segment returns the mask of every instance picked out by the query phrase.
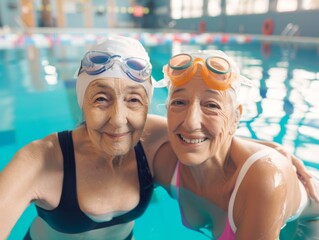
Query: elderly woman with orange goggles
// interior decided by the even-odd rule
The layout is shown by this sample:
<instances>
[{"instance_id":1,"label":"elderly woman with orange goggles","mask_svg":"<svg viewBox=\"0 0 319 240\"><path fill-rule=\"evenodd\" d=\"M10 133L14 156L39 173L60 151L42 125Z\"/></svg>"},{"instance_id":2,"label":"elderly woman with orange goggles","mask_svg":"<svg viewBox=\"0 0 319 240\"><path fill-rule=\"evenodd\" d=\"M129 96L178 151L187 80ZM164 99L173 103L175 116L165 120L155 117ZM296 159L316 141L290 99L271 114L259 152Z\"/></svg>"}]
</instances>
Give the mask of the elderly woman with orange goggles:
<instances>
[{"instance_id":1,"label":"elderly woman with orange goggles","mask_svg":"<svg viewBox=\"0 0 319 240\"><path fill-rule=\"evenodd\" d=\"M288 234L285 239L316 239L319 235L319 221L315 221L319 216L319 204L308 196L305 188L299 179L291 162L284 160L284 156L270 147L235 136L235 132L242 114L242 106L238 100L239 90L245 79L240 73L235 63L224 52L212 50L207 52L185 53L174 56L164 68L164 80L161 82L168 86L167 116L169 141L178 160L163 157L161 161L155 162L156 178L178 202L184 226L202 232L211 232L214 239L224 240L241 239L259 239L270 240L279 239L279 234ZM315 190L319 189L319 179L313 178ZM289 232L285 232L285 225L291 225ZM319 172L308 170L318 177Z\"/></svg>"}]
</instances>

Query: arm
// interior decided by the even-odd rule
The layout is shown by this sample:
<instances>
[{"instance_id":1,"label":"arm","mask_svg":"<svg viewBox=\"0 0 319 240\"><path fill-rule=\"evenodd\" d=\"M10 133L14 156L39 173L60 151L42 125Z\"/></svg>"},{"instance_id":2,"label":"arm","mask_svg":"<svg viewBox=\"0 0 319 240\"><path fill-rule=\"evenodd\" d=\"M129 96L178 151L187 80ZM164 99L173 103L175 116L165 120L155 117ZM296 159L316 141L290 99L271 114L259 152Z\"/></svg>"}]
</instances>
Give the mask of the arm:
<instances>
[{"instance_id":1,"label":"arm","mask_svg":"<svg viewBox=\"0 0 319 240\"><path fill-rule=\"evenodd\" d=\"M312 176L308 171L303 162L294 155L288 152L280 145L278 145L275 149L285 156L287 157L285 158L291 159L293 165L298 176L298 177L305 187L309 196L318 203L319 203L319 197L318 192L313 181Z\"/></svg>"},{"instance_id":2,"label":"arm","mask_svg":"<svg viewBox=\"0 0 319 240\"><path fill-rule=\"evenodd\" d=\"M155 158L158 153L161 146L167 142L168 142L167 129L167 122L166 118L160 116L149 114L148 113L147 118L147 119L141 139L142 139L142 142L145 153L147 157L148 163L151 169L153 177L155 171L154 166Z\"/></svg>"},{"instance_id":3,"label":"arm","mask_svg":"<svg viewBox=\"0 0 319 240\"><path fill-rule=\"evenodd\" d=\"M245 239L271 240L278 239L281 228L284 224L284 222L290 214L292 204L288 200L288 188L286 178L286 174L268 161L259 160L257 164L256 162L249 170L245 176L237 194L234 209L234 220L237 227L236 238L240 240ZM293 174L292 170L289 171Z\"/></svg>"},{"instance_id":4,"label":"arm","mask_svg":"<svg viewBox=\"0 0 319 240\"><path fill-rule=\"evenodd\" d=\"M273 142L259 140L253 139L246 139L248 140L262 144L275 149L282 154L289 160L291 160L291 161L295 168L298 176L301 181L305 187L307 191L309 196L317 202L319 203L319 194L316 189L311 175L306 168L301 160L294 155L289 153L283 146L277 143Z\"/></svg>"},{"instance_id":5,"label":"arm","mask_svg":"<svg viewBox=\"0 0 319 240\"><path fill-rule=\"evenodd\" d=\"M154 164L154 179L156 184L161 185L171 196L170 185L171 187L171 182L175 169L177 165L177 158L170 145L169 142L167 142L161 146L155 157Z\"/></svg>"},{"instance_id":6,"label":"arm","mask_svg":"<svg viewBox=\"0 0 319 240\"><path fill-rule=\"evenodd\" d=\"M6 167L0 174L0 224L1 228L0 235L0 239L6 239L9 235L12 229L19 218L30 203L34 197L32 193L33 176L35 173L35 167L31 161L24 159L31 158L31 151L32 147L28 146L19 151L13 158L11 161Z\"/></svg>"},{"instance_id":7,"label":"arm","mask_svg":"<svg viewBox=\"0 0 319 240\"><path fill-rule=\"evenodd\" d=\"M0 235L0 239L6 239L10 233L15 224L29 204L33 201L43 197L43 191L40 189L50 188L45 180L49 173L50 172L44 170L48 168L47 167L44 160L47 159L47 163L51 162L52 158L56 156L53 151L48 151L51 147L50 141L39 140L31 143L18 151L8 165L0 172L0 224L1 228Z\"/></svg>"},{"instance_id":8,"label":"arm","mask_svg":"<svg viewBox=\"0 0 319 240\"><path fill-rule=\"evenodd\" d=\"M143 146L148 158L149 164L151 166L154 179L155 183L162 186L169 192L169 188L171 179L175 169L177 163L177 159L169 143L167 133L167 122L166 118L155 115L148 115L142 138L143 140Z\"/></svg>"}]
</instances>

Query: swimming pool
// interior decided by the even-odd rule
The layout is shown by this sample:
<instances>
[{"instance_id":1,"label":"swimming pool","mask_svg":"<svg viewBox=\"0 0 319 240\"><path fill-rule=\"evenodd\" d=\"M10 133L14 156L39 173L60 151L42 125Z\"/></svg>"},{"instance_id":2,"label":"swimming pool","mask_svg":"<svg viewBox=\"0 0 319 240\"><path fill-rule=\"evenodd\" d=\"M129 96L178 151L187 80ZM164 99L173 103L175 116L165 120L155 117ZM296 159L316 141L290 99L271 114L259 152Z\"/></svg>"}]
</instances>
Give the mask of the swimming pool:
<instances>
[{"instance_id":1,"label":"swimming pool","mask_svg":"<svg viewBox=\"0 0 319 240\"><path fill-rule=\"evenodd\" d=\"M243 89L244 114L238 130L238 135L279 142L286 146L289 150L310 165L319 168L319 160L315 153L319 152L319 103L317 93L319 89L319 45L306 46L302 44L290 43L265 43L249 38L232 38L228 36L183 34L174 35L160 34L137 34L149 52L153 66L155 79L160 80L162 76L161 68L171 55L183 50L212 49L221 49L234 58L241 65L242 73L251 79L254 86ZM101 36L95 35L71 35L67 34L55 35L34 34L30 36L12 35L2 36L0 42L0 170L6 165L16 151L29 142L53 132L75 127L81 120L81 114L77 105L73 75L78 66L79 60L91 43ZM182 227L177 204L159 187L155 193L148 211L136 222L135 235L136 240L159 239L190 239L199 240L208 238L200 234ZM9 239L21 239L35 215L35 210L32 205L25 212L15 227ZM165 100L167 93L166 89L157 89L149 112L162 115L166 115Z\"/></svg>"}]
</instances>

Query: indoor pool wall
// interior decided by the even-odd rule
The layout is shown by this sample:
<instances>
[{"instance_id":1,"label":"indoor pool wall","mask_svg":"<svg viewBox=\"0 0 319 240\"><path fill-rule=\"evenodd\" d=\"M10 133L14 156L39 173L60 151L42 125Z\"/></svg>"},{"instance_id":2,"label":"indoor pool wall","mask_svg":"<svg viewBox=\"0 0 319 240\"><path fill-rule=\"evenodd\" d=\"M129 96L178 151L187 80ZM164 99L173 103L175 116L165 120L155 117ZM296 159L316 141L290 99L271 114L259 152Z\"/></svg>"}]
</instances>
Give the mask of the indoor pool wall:
<instances>
[{"instance_id":1,"label":"indoor pool wall","mask_svg":"<svg viewBox=\"0 0 319 240\"><path fill-rule=\"evenodd\" d=\"M315 44L305 46L305 44L277 42L262 42L250 36L241 36L237 37L205 34L180 34L130 34L141 40L149 52L154 70L154 79L159 80L163 77L162 68L172 54L185 50L221 49L231 56L240 64L243 75L251 79L253 85L242 90L244 113L238 131L238 135L279 142L308 164L319 169L319 161L315 153L319 151L319 106L317 93L319 89L319 47ZM31 141L45 136L53 132L74 128L82 119L81 113L77 105L73 75L78 67L81 56L93 42L103 37L103 35L35 34L31 35L8 35L0 37L0 117L0 170L8 163L18 149ZM136 221L135 236L136 240L159 239L208 239L204 235L188 230L182 226L177 204L160 188L156 188L152 202L146 213ZM13 230L9 239L21 239L35 215L35 208L31 205L23 215ZM154 97L150 108L150 113L166 115L165 101L167 94L167 89L155 89Z\"/></svg>"}]
</instances>

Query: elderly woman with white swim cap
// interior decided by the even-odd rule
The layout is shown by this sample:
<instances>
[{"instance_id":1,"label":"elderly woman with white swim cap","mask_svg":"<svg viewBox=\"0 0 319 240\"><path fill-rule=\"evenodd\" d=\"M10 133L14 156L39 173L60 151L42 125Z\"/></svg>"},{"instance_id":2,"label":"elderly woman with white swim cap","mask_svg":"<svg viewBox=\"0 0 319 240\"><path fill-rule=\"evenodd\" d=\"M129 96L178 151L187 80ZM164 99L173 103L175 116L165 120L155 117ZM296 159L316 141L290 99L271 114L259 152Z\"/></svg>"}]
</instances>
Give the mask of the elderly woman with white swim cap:
<instances>
[{"instance_id":1,"label":"elderly woman with white swim cap","mask_svg":"<svg viewBox=\"0 0 319 240\"><path fill-rule=\"evenodd\" d=\"M143 214L149 203L153 190L153 179L150 166L152 160L157 149L166 139L166 132L159 132L150 126L145 127L146 133L151 132L158 137L151 139L147 133L144 140L140 141L146 122L147 114L153 90L151 75L152 67L147 53L139 41L126 37L114 36L107 39L91 48L83 57L78 73L76 84L77 99L84 116L84 124L71 131L65 131L53 134L31 143L20 150L0 175L0 239L7 238L12 228L22 213L31 202L35 203L38 215L31 225L25 239L92 239L115 240L132 239L134 220Z\"/></svg>"},{"instance_id":2,"label":"elderly woman with white swim cap","mask_svg":"<svg viewBox=\"0 0 319 240\"><path fill-rule=\"evenodd\" d=\"M55 133L29 144L16 153L12 160L0 174L0 239L5 239L22 213L32 201L35 205L38 213L24 239L70 239L115 240L132 239L134 220L142 215L149 203L153 189L153 177L157 178L157 172L152 161L159 162L166 159L175 159L167 139L166 118L147 115L153 89L151 78L151 64L147 53L140 42L131 38L115 36L93 46L83 57L77 75L76 90L79 105L83 112L84 122L74 130Z\"/></svg>"},{"instance_id":3,"label":"elderly woman with white swim cap","mask_svg":"<svg viewBox=\"0 0 319 240\"><path fill-rule=\"evenodd\" d=\"M291 162L285 160L284 156L273 149L255 142L245 140L234 135L242 113L242 105L236 99L243 78L235 64L226 54L220 51L213 50L201 52L182 53L172 57L169 62L164 68L164 80L167 84L169 89L169 95L167 103L167 116L169 141L179 161L165 160L155 161L154 165L157 172L157 179L179 203L183 224L190 228L210 235L214 239L224 240L243 239L257 239L270 240L279 239L279 234L287 234L284 229L286 224L293 224L293 230L283 239L318 239L319 233L319 221L314 221L319 218L319 203L308 197L304 185L300 182ZM314 179L315 188L319 192L319 179ZM319 171L315 174L319 178Z\"/></svg>"}]
</instances>

